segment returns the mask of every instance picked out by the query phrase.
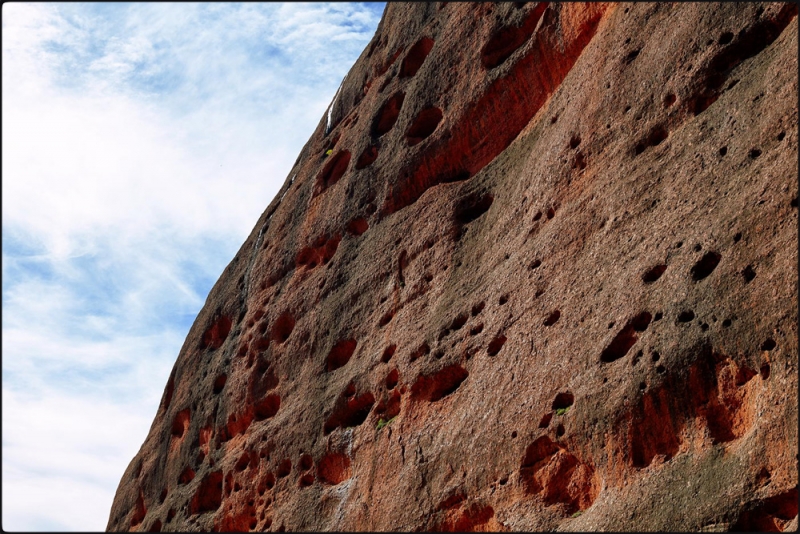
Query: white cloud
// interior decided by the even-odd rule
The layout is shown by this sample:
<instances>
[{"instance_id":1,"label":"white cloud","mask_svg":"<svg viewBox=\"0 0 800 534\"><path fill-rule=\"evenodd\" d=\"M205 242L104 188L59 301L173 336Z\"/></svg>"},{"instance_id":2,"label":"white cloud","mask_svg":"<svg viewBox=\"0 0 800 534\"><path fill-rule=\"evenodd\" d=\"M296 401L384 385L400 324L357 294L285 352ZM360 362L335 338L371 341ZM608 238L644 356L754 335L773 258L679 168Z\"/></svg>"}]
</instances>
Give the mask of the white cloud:
<instances>
[{"instance_id":1,"label":"white cloud","mask_svg":"<svg viewBox=\"0 0 800 534\"><path fill-rule=\"evenodd\" d=\"M8 530L71 530L104 529L118 480L147 433L169 373L189 327L215 281L282 184L302 146L321 119L342 78L369 41L380 18L382 6L358 4L192 4L158 3L130 4L7 3L3 5L2 121L3 323L3 527Z\"/></svg>"}]
</instances>

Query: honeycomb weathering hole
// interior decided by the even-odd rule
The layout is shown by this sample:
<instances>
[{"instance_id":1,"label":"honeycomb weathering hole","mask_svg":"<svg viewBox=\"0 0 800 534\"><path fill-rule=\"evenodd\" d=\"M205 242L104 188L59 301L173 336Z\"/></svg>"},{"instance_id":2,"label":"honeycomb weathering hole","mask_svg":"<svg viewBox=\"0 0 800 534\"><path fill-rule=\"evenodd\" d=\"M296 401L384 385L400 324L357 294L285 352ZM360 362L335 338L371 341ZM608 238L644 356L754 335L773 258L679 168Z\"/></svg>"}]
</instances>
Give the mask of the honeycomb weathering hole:
<instances>
[{"instance_id":1,"label":"honeycomb weathering hole","mask_svg":"<svg viewBox=\"0 0 800 534\"><path fill-rule=\"evenodd\" d=\"M638 339L637 332L645 331L652 318L651 314L647 312L642 312L628 322L624 328L614 337L612 341L603 351L600 358L601 362L609 363L625 356Z\"/></svg>"},{"instance_id":2,"label":"honeycomb weathering hole","mask_svg":"<svg viewBox=\"0 0 800 534\"><path fill-rule=\"evenodd\" d=\"M543 323L544 326L551 326L555 324L559 319L560 317L560 311L558 310L554 310L545 320Z\"/></svg>"},{"instance_id":3,"label":"honeycomb weathering hole","mask_svg":"<svg viewBox=\"0 0 800 534\"><path fill-rule=\"evenodd\" d=\"M407 142L409 146L413 146L419 143L431 135L437 128L443 117L441 109L435 107L431 107L422 110L418 115L406 133Z\"/></svg>"},{"instance_id":4,"label":"honeycomb weathering hole","mask_svg":"<svg viewBox=\"0 0 800 534\"><path fill-rule=\"evenodd\" d=\"M275 416L280 408L280 396L276 394L271 394L254 404L254 416L256 421L264 420Z\"/></svg>"},{"instance_id":5,"label":"honeycomb weathering hole","mask_svg":"<svg viewBox=\"0 0 800 534\"><path fill-rule=\"evenodd\" d=\"M399 374L397 369L393 369L387 376L385 381L387 389L391 390L396 386L399 380Z\"/></svg>"},{"instance_id":6,"label":"honeycomb weathering hole","mask_svg":"<svg viewBox=\"0 0 800 534\"><path fill-rule=\"evenodd\" d=\"M272 328L272 334L271 339L279 343L283 343L287 341L293 331L295 324L295 319L290 313L283 313L278 318Z\"/></svg>"},{"instance_id":7,"label":"honeycomb weathering hole","mask_svg":"<svg viewBox=\"0 0 800 534\"><path fill-rule=\"evenodd\" d=\"M402 62L399 77L402 78L414 76L422 65L434 44L434 40L428 37L424 37L413 45Z\"/></svg>"},{"instance_id":8,"label":"honeycomb weathering hole","mask_svg":"<svg viewBox=\"0 0 800 534\"><path fill-rule=\"evenodd\" d=\"M712 251L708 251L691 269L691 278L696 282L708 277L715 269L721 260L721 256L719 253Z\"/></svg>"},{"instance_id":9,"label":"honeycomb weathering hole","mask_svg":"<svg viewBox=\"0 0 800 534\"><path fill-rule=\"evenodd\" d=\"M548 6L548 2L540 2L537 6L530 11L522 22L520 26L507 26L496 31L486 44L481 51L481 60L484 68L491 69L501 64L513 54L517 49L525 43L533 32L544 11Z\"/></svg>"},{"instance_id":10,"label":"honeycomb weathering hole","mask_svg":"<svg viewBox=\"0 0 800 534\"><path fill-rule=\"evenodd\" d=\"M187 466L180 475L178 479L178 484L183 485L187 484L193 480L195 476L195 472L191 467Z\"/></svg>"},{"instance_id":11,"label":"honeycomb weathering hole","mask_svg":"<svg viewBox=\"0 0 800 534\"><path fill-rule=\"evenodd\" d=\"M173 421L171 428L171 435L176 438L182 438L185 432L188 428L190 421L190 410L191 409L187 408L177 413Z\"/></svg>"},{"instance_id":12,"label":"honeycomb weathering hole","mask_svg":"<svg viewBox=\"0 0 800 534\"><path fill-rule=\"evenodd\" d=\"M205 332L203 335L201 347L202 350L209 348L213 350L219 348L223 343L227 337L231 329L232 323L230 319L226 316L219 316Z\"/></svg>"},{"instance_id":13,"label":"honeycomb weathering hole","mask_svg":"<svg viewBox=\"0 0 800 534\"><path fill-rule=\"evenodd\" d=\"M431 375L420 376L411 388L411 392L413 397L431 402L436 402L456 391L468 376L468 371L459 365L450 365Z\"/></svg>"},{"instance_id":14,"label":"honeycomb weathering hole","mask_svg":"<svg viewBox=\"0 0 800 534\"><path fill-rule=\"evenodd\" d=\"M199 485L190 502L190 515L195 515L201 513L217 510L222 502L223 476L222 471L215 471L205 476Z\"/></svg>"},{"instance_id":15,"label":"honeycomb weathering hole","mask_svg":"<svg viewBox=\"0 0 800 534\"><path fill-rule=\"evenodd\" d=\"M552 409L556 410L569 408L574 402L574 395L570 392L559 392L556 396L552 404Z\"/></svg>"},{"instance_id":16,"label":"honeycomb weathering hole","mask_svg":"<svg viewBox=\"0 0 800 534\"><path fill-rule=\"evenodd\" d=\"M379 154L378 147L373 145L370 145L365 149L359 157L357 161L355 166L356 170L360 170L367 167L373 163L377 158Z\"/></svg>"},{"instance_id":17,"label":"honeycomb weathering hole","mask_svg":"<svg viewBox=\"0 0 800 534\"><path fill-rule=\"evenodd\" d=\"M323 484L336 485L348 479L352 476L351 463L350 459L347 455L340 453L331 453L322 457L318 463L317 472L317 476Z\"/></svg>"},{"instance_id":18,"label":"honeycomb weathering hole","mask_svg":"<svg viewBox=\"0 0 800 534\"><path fill-rule=\"evenodd\" d=\"M213 384L213 394L219 394L225 386L227 380L227 376L224 372L216 378Z\"/></svg>"},{"instance_id":19,"label":"honeycomb weathering hole","mask_svg":"<svg viewBox=\"0 0 800 534\"><path fill-rule=\"evenodd\" d=\"M326 163L318 177L315 192L315 196L321 193L334 184L344 175L350 162L351 154L348 150L341 150Z\"/></svg>"},{"instance_id":20,"label":"honeycomb weathering hole","mask_svg":"<svg viewBox=\"0 0 800 534\"><path fill-rule=\"evenodd\" d=\"M363 234L369 227L367 220L361 217L359 217L354 219L348 223L347 228L348 233L354 236L359 236Z\"/></svg>"},{"instance_id":21,"label":"honeycomb weathering hole","mask_svg":"<svg viewBox=\"0 0 800 534\"><path fill-rule=\"evenodd\" d=\"M375 402L375 398L371 391L359 396L353 396L342 403L333 411L324 426L324 434L328 434L338 427L353 427L361 425L367 418Z\"/></svg>"},{"instance_id":22,"label":"honeycomb weathering hole","mask_svg":"<svg viewBox=\"0 0 800 534\"><path fill-rule=\"evenodd\" d=\"M494 356L498 354L507 340L506 335L500 334L491 341L488 346L487 352L490 356Z\"/></svg>"},{"instance_id":23,"label":"honeycomb weathering hole","mask_svg":"<svg viewBox=\"0 0 800 534\"><path fill-rule=\"evenodd\" d=\"M642 281L647 284L653 283L659 279L663 274L668 266L661 264L653 267L647 271L642 275Z\"/></svg>"},{"instance_id":24,"label":"honeycomb weathering hole","mask_svg":"<svg viewBox=\"0 0 800 534\"><path fill-rule=\"evenodd\" d=\"M304 454L300 457L299 466L301 470L306 471L313 467L313 458L308 454Z\"/></svg>"},{"instance_id":25,"label":"honeycomb weathering hole","mask_svg":"<svg viewBox=\"0 0 800 534\"><path fill-rule=\"evenodd\" d=\"M396 350L396 345L394 344L390 344L384 351L381 357L381 361L386 364L391 358L394 354Z\"/></svg>"},{"instance_id":26,"label":"honeycomb weathering hole","mask_svg":"<svg viewBox=\"0 0 800 534\"><path fill-rule=\"evenodd\" d=\"M391 130L395 123L399 115L405 97L405 93L399 92L390 97L382 107L379 112L374 121L372 130L374 135L379 137Z\"/></svg>"},{"instance_id":27,"label":"honeycomb weathering hole","mask_svg":"<svg viewBox=\"0 0 800 534\"><path fill-rule=\"evenodd\" d=\"M356 339L348 339L340 341L334 345L327 357L326 362L326 370L330 372L340 368L347 364L354 352L357 345Z\"/></svg>"},{"instance_id":28,"label":"honeycomb weathering hole","mask_svg":"<svg viewBox=\"0 0 800 534\"><path fill-rule=\"evenodd\" d=\"M461 199L456 207L455 214L455 220L461 224L467 224L479 218L487 212L493 203L493 197L490 193L481 195L473 193Z\"/></svg>"},{"instance_id":29,"label":"honeycomb weathering hole","mask_svg":"<svg viewBox=\"0 0 800 534\"><path fill-rule=\"evenodd\" d=\"M527 494L539 494L547 505L560 504L565 505L567 514L571 514L578 510L585 510L591 506L599 492L599 485L592 466L582 462L561 445L553 442L548 436L541 436L528 446L520 468L520 474L524 490Z\"/></svg>"}]
</instances>

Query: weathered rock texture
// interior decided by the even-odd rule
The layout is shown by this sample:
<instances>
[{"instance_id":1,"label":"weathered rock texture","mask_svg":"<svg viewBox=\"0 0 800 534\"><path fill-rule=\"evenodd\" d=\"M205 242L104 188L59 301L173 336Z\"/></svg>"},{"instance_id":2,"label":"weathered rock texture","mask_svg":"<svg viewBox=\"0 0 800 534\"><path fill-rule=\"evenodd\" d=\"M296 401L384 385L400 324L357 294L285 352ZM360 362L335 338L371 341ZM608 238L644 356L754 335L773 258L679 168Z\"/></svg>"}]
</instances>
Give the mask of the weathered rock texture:
<instances>
[{"instance_id":1,"label":"weathered rock texture","mask_svg":"<svg viewBox=\"0 0 800 534\"><path fill-rule=\"evenodd\" d=\"M346 77L334 102L301 153L285 184L210 293L177 359L150 433L121 480L108 523L109 530L751 530L796 530L798 509L797 242L798 30L795 4L653 4L389 4L373 39Z\"/></svg>"}]
</instances>

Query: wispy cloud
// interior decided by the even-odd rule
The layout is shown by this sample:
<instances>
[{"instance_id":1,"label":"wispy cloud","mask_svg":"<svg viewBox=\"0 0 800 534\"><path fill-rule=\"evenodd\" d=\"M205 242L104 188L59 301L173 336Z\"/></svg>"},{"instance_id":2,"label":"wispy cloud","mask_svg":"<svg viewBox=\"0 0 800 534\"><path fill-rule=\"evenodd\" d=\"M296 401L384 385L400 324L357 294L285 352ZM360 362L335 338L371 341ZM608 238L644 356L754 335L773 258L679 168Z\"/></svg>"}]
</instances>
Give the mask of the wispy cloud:
<instances>
[{"instance_id":1,"label":"wispy cloud","mask_svg":"<svg viewBox=\"0 0 800 534\"><path fill-rule=\"evenodd\" d=\"M299 151L323 115L340 82L374 33L384 4L215 4L7 3L3 5L2 121L3 491L2 527L7 530L104 530L113 495L125 467L144 440L178 350L207 293L285 179Z\"/></svg>"}]
</instances>

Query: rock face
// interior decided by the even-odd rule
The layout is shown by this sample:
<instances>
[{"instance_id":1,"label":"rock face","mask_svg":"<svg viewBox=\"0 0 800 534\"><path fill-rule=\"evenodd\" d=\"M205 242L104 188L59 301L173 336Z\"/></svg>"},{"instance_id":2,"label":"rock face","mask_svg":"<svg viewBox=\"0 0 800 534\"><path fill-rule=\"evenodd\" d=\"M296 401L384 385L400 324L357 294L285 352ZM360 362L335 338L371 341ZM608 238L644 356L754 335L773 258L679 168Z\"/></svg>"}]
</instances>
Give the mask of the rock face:
<instances>
[{"instance_id":1,"label":"rock face","mask_svg":"<svg viewBox=\"0 0 800 534\"><path fill-rule=\"evenodd\" d=\"M798 438L797 5L791 4L390 3L372 41L345 78L335 100L298 158L285 184L208 296L177 359L148 437L122 477L109 519L108 530L781 530L797 528Z\"/></svg>"}]
</instances>

